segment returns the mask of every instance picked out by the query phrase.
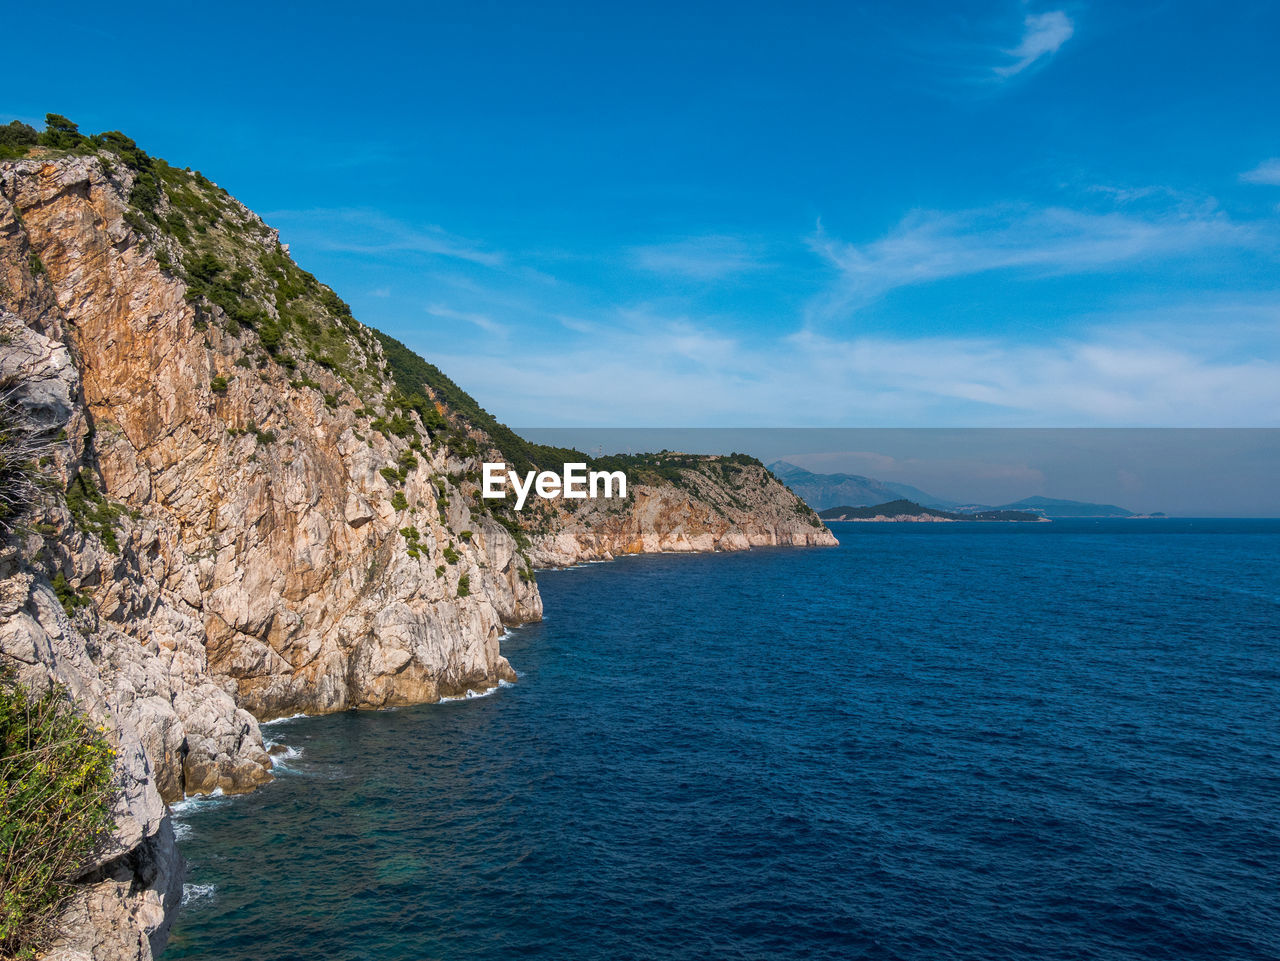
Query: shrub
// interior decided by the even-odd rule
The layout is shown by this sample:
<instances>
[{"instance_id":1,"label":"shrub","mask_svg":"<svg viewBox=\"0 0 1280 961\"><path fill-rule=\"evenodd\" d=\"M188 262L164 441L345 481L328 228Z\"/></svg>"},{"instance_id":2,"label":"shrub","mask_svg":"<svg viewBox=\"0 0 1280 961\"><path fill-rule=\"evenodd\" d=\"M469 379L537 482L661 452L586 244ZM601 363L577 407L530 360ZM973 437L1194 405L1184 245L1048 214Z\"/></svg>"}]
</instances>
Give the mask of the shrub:
<instances>
[{"instance_id":1,"label":"shrub","mask_svg":"<svg viewBox=\"0 0 1280 961\"><path fill-rule=\"evenodd\" d=\"M50 465L48 432L44 431L26 415L4 383L0 383L0 532L11 532L24 518L39 499L47 483L44 468Z\"/></svg>"},{"instance_id":2,"label":"shrub","mask_svg":"<svg viewBox=\"0 0 1280 961\"><path fill-rule=\"evenodd\" d=\"M226 377L219 375L212 378L211 383L211 389L216 394L226 394L228 387L228 381Z\"/></svg>"},{"instance_id":3,"label":"shrub","mask_svg":"<svg viewBox=\"0 0 1280 961\"><path fill-rule=\"evenodd\" d=\"M41 696L32 695L9 674L0 673L0 955L7 957L38 957L57 933L54 926L59 913L74 890L74 882L113 825L111 815L113 796L112 776L114 751L109 747L100 727L96 729L79 713L61 688Z\"/></svg>"},{"instance_id":4,"label":"shrub","mask_svg":"<svg viewBox=\"0 0 1280 961\"><path fill-rule=\"evenodd\" d=\"M403 491L397 489L392 493L391 504L394 510L398 511L402 511L408 508L408 501Z\"/></svg>"},{"instance_id":5,"label":"shrub","mask_svg":"<svg viewBox=\"0 0 1280 961\"><path fill-rule=\"evenodd\" d=\"M470 593L470 589L469 574L463 574L459 579L457 589L457 597L467 597Z\"/></svg>"},{"instance_id":6,"label":"shrub","mask_svg":"<svg viewBox=\"0 0 1280 961\"><path fill-rule=\"evenodd\" d=\"M448 564L453 565L457 564L461 558L461 557L452 545L447 545L442 552L444 558Z\"/></svg>"},{"instance_id":7,"label":"shrub","mask_svg":"<svg viewBox=\"0 0 1280 961\"><path fill-rule=\"evenodd\" d=\"M116 530L122 510L121 505L110 503L97 488L92 478L81 471L72 481L66 492L66 503L76 525L83 532L96 534L109 552L117 555L120 551Z\"/></svg>"},{"instance_id":8,"label":"shrub","mask_svg":"<svg viewBox=\"0 0 1280 961\"><path fill-rule=\"evenodd\" d=\"M38 134L34 128L24 123L15 120L6 126L0 126L0 159L16 159L25 155L29 147L35 145L38 141Z\"/></svg>"},{"instance_id":9,"label":"shrub","mask_svg":"<svg viewBox=\"0 0 1280 961\"><path fill-rule=\"evenodd\" d=\"M77 609L91 604L90 599L85 595L74 590L69 583L64 573L60 570L55 573L50 584L69 618L72 617Z\"/></svg>"}]
</instances>

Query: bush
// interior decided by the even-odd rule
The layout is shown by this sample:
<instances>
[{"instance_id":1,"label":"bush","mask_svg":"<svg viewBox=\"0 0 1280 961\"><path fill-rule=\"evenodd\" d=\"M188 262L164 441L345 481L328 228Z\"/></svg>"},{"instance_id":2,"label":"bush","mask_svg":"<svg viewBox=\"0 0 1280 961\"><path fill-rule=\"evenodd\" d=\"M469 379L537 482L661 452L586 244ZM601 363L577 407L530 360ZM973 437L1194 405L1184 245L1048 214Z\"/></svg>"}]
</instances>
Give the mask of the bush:
<instances>
[{"instance_id":1,"label":"bush","mask_svg":"<svg viewBox=\"0 0 1280 961\"><path fill-rule=\"evenodd\" d=\"M16 120L5 126L0 126L0 159L15 159L24 156L29 148L38 142L38 135L35 128Z\"/></svg>"},{"instance_id":2,"label":"bush","mask_svg":"<svg viewBox=\"0 0 1280 961\"><path fill-rule=\"evenodd\" d=\"M23 520L39 500L47 484L46 473L43 469L51 463L48 433L30 419L16 402L13 391L13 385L0 382L0 532L12 532Z\"/></svg>"},{"instance_id":3,"label":"bush","mask_svg":"<svg viewBox=\"0 0 1280 961\"><path fill-rule=\"evenodd\" d=\"M457 597L467 597L470 593L470 588L469 575L463 574L459 579L457 589Z\"/></svg>"},{"instance_id":4,"label":"bush","mask_svg":"<svg viewBox=\"0 0 1280 961\"><path fill-rule=\"evenodd\" d=\"M111 814L113 795L112 775L114 751L108 745L101 728L96 729L77 711L61 688L37 698L6 673L0 672L0 956L20 958L37 957L54 937L56 917L74 891L74 882L113 825Z\"/></svg>"},{"instance_id":5,"label":"bush","mask_svg":"<svg viewBox=\"0 0 1280 961\"><path fill-rule=\"evenodd\" d=\"M406 497L403 491L399 490L395 490L392 495L391 504L394 510L398 511L402 511L407 509L409 505Z\"/></svg>"},{"instance_id":6,"label":"bush","mask_svg":"<svg viewBox=\"0 0 1280 961\"><path fill-rule=\"evenodd\" d=\"M120 548L116 531L122 511L121 505L111 503L98 489L92 477L81 471L72 481L66 492L66 504L75 524L82 532L95 534L110 553L119 554Z\"/></svg>"},{"instance_id":7,"label":"bush","mask_svg":"<svg viewBox=\"0 0 1280 961\"><path fill-rule=\"evenodd\" d=\"M222 395L226 393L228 389L228 379L224 376L219 375L212 378L211 383L211 390L216 394Z\"/></svg>"}]
</instances>

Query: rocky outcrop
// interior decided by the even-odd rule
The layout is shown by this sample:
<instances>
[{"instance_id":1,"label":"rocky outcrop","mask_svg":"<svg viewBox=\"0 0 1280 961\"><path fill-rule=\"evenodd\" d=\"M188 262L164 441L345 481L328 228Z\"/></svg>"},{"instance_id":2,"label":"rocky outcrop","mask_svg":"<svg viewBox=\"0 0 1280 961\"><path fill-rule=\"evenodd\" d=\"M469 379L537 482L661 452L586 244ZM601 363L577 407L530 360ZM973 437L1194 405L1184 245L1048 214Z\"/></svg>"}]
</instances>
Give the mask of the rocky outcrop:
<instances>
[{"instance_id":1,"label":"rocky outcrop","mask_svg":"<svg viewBox=\"0 0 1280 961\"><path fill-rule=\"evenodd\" d=\"M795 546L834 546L838 542L807 506L757 463L742 463L714 456L692 459L692 464L679 472L680 483L635 483L626 502L615 503L602 499L584 501L570 511L557 501L551 531L533 534L529 557L537 566L556 567L638 553L733 551L762 547Z\"/></svg>"}]
</instances>

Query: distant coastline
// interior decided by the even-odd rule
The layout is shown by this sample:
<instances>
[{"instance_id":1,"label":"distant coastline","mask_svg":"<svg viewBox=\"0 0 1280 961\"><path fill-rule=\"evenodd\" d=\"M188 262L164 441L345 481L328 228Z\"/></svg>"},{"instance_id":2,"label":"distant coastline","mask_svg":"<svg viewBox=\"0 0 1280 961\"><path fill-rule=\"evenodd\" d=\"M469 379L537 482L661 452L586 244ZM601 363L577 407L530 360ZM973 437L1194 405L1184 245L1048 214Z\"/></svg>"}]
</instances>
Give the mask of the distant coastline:
<instances>
[{"instance_id":1,"label":"distant coastline","mask_svg":"<svg viewBox=\"0 0 1280 961\"><path fill-rule=\"evenodd\" d=\"M949 523L970 521L985 522L1028 523L1050 522L1050 518L1034 512L999 509L960 513L930 508L905 499L900 499L877 505L864 507L842 506L820 511L818 516L826 522L913 523Z\"/></svg>"}]
</instances>

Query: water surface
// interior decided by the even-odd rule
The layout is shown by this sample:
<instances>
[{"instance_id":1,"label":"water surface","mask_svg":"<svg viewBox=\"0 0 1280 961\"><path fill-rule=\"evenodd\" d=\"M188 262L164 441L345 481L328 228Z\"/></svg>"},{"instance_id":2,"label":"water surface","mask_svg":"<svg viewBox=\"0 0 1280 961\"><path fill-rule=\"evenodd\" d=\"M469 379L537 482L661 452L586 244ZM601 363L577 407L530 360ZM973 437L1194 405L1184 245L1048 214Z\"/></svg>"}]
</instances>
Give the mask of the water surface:
<instances>
[{"instance_id":1,"label":"water surface","mask_svg":"<svg viewBox=\"0 0 1280 961\"><path fill-rule=\"evenodd\" d=\"M485 698L393 711L292 720L265 729L301 752L274 784L252 795L187 804L179 816L190 894L164 959L651 959L988 959L1275 958L1280 955L1280 694L1280 522L1170 521L1064 521L1049 525L834 524L841 548L638 558L539 575L548 619L516 631L503 644L522 681Z\"/></svg>"}]
</instances>

